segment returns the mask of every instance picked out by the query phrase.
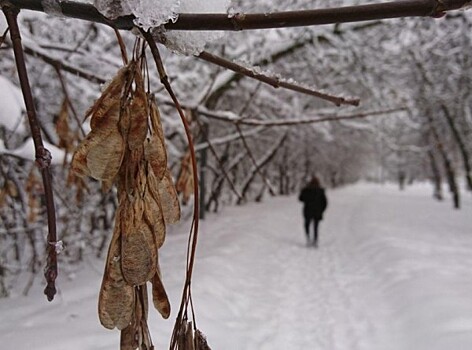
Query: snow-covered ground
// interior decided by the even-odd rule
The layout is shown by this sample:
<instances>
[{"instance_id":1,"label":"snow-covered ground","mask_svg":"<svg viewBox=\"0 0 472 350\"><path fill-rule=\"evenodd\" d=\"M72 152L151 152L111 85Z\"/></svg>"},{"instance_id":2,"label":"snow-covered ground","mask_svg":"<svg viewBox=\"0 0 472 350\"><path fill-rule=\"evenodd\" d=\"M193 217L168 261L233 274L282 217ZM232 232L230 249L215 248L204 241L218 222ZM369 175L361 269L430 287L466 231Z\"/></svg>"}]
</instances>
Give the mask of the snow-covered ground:
<instances>
[{"instance_id":1,"label":"snow-covered ground","mask_svg":"<svg viewBox=\"0 0 472 350\"><path fill-rule=\"evenodd\" d=\"M396 187L365 184L328 192L329 207L321 227L320 248L307 247L303 234L300 205L294 197L267 199L264 203L227 208L219 215L210 215L202 226L193 290L198 326L207 336L210 346L216 350L249 349L396 350L472 350L472 195L464 198L464 208L459 211L453 210L450 203L432 201L430 186L414 186L401 193ZM102 328L98 322L96 307L103 263L90 258L73 276L60 275L60 293L51 305L41 293L41 286L36 286L29 296L0 300L0 349L36 349L118 349L119 333ZM167 349L183 281L187 225L182 225L171 229L160 257L164 280L174 309L169 321L159 319L156 312L151 312L150 326L157 349Z\"/></svg>"}]
</instances>

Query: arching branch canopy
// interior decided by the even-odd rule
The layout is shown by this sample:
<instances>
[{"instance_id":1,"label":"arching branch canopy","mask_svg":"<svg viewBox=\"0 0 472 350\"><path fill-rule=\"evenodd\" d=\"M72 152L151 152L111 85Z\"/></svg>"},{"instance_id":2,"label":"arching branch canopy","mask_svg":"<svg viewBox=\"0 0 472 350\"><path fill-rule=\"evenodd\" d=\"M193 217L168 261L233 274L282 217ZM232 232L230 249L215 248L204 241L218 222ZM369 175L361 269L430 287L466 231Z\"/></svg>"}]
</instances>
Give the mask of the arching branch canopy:
<instances>
[{"instance_id":1,"label":"arching branch canopy","mask_svg":"<svg viewBox=\"0 0 472 350\"><path fill-rule=\"evenodd\" d=\"M306 26L374 20L405 17L440 17L448 11L460 9L472 4L472 0L401 0L382 3L309 10L265 13L240 14L230 15L225 13L215 14L181 13L175 23L168 23L164 26L166 30L214 30L233 31ZM130 15L117 18L113 20L107 20L93 5L69 1L55 0L55 6L63 16L112 25L119 29L131 30L134 26L134 16ZM7 0L17 8L46 12L42 1L34 0Z\"/></svg>"}]
</instances>

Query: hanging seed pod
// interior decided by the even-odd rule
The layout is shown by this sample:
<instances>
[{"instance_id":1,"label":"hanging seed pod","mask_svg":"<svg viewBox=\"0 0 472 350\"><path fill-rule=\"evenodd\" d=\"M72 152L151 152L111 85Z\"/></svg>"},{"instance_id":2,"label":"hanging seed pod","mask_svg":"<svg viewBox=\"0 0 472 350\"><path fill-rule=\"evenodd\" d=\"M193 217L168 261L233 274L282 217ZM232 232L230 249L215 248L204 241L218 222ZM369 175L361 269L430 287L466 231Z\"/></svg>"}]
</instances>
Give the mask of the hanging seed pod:
<instances>
[{"instance_id":1,"label":"hanging seed pod","mask_svg":"<svg viewBox=\"0 0 472 350\"><path fill-rule=\"evenodd\" d=\"M148 132L148 121L149 111L147 98L141 73L137 70L134 76L135 86L135 90L131 99L129 109L128 109L130 118L129 123L129 130L126 136L129 150L132 151L138 148L142 148Z\"/></svg>"},{"instance_id":2,"label":"hanging seed pod","mask_svg":"<svg viewBox=\"0 0 472 350\"><path fill-rule=\"evenodd\" d=\"M193 194L194 190L193 172L191 164L191 155L189 150L182 159L181 162L181 168L179 176L176 183L175 188L178 194L182 194L182 204L186 205L191 195Z\"/></svg>"},{"instance_id":3,"label":"hanging seed pod","mask_svg":"<svg viewBox=\"0 0 472 350\"><path fill-rule=\"evenodd\" d=\"M162 209L164 214L165 222L168 224L177 223L180 219L180 215L181 211L178 196L175 187L173 183L172 176L168 168L163 178L159 183L158 186L159 195L161 202Z\"/></svg>"},{"instance_id":4,"label":"hanging seed pod","mask_svg":"<svg viewBox=\"0 0 472 350\"><path fill-rule=\"evenodd\" d=\"M152 341L151 340L147 323L148 311L147 289L145 285L139 287L135 287L135 297L136 295L134 312L132 321L129 326L121 331L120 348L122 350L133 350L137 349L144 350L153 349Z\"/></svg>"},{"instance_id":5,"label":"hanging seed pod","mask_svg":"<svg viewBox=\"0 0 472 350\"><path fill-rule=\"evenodd\" d=\"M133 313L133 305L135 300L134 287L130 285L124 280L121 268L121 259L119 239L120 239L119 227L120 215L120 210L117 211L117 220L108 252L106 265L99 296L99 302L98 307L100 322L105 328L112 329L116 327L121 330L127 327L131 321Z\"/></svg>"},{"instance_id":6,"label":"hanging seed pod","mask_svg":"<svg viewBox=\"0 0 472 350\"><path fill-rule=\"evenodd\" d=\"M167 167L167 155L162 127L160 120L160 116L158 108L154 98L152 96L148 96L148 100L150 104L150 109L151 131L148 141L145 145L145 158L150 164L156 178L159 182L164 177Z\"/></svg>"},{"instance_id":7,"label":"hanging seed pod","mask_svg":"<svg viewBox=\"0 0 472 350\"><path fill-rule=\"evenodd\" d=\"M84 176L89 176L109 184L113 181L122 163L124 148L124 141L119 129L118 125L121 109L122 93L129 77L131 64L119 70L100 97L88 111L86 117L91 116L91 131L77 148L74 154L71 165L71 169L79 175Z\"/></svg>"},{"instance_id":8,"label":"hanging seed pod","mask_svg":"<svg viewBox=\"0 0 472 350\"><path fill-rule=\"evenodd\" d=\"M170 315L171 308L166 291L165 290L161 279L159 266L156 273L151 281L152 285L152 292L153 302L154 306L164 319L167 319Z\"/></svg>"},{"instance_id":9,"label":"hanging seed pod","mask_svg":"<svg viewBox=\"0 0 472 350\"><path fill-rule=\"evenodd\" d=\"M134 286L142 285L151 279L154 275L156 271L157 261L157 248L154 239L154 235L150 227L144 219L144 201L140 198L135 198L131 201L126 198L120 205L123 209L120 214L121 230L121 252L122 256L121 263L122 272L126 282Z\"/></svg>"},{"instance_id":10,"label":"hanging seed pod","mask_svg":"<svg viewBox=\"0 0 472 350\"><path fill-rule=\"evenodd\" d=\"M71 130L69 125L69 121L68 102L65 98L62 104L61 109L55 122L56 132L59 138L58 147L65 150L68 153L73 151L74 147L74 143L76 140L75 134Z\"/></svg>"},{"instance_id":11,"label":"hanging seed pod","mask_svg":"<svg viewBox=\"0 0 472 350\"><path fill-rule=\"evenodd\" d=\"M151 178L154 175L150 175L148 178L149 187L147 189L147 194L144 198L144 217L146 221L150 227L153 233L154 242L158 250L162 246L165 240L166 232L166 228L163 213L162 207L160 203L160 198Z\"/></svg>"},{"instance_id":12,"label":"hanging seed pod","mask_svg":"<svg viewBox=\"0 0 472 350\"><path fill-rule=\"evenodd\" d=\"M143 65L139 57L118 72L92 107L87 111L87 116L91 116L91 131L78 147L73 157L71 167L75 173L81 176L87 175L102 181L104 187L110 188L114 183L117 187L118 207L115 217L115 225L108 253L104 275L99 296L99 321L107 328L118 328L121 332L121 350L149 350L153 348L147 324L148 310L147 281L152 283L153 305L165 319L170 316L170 304L160 274L158 259L158 250L165 241L166 223L174 223L180 219L180 206L170 171L167 167L167 155L164 136L156 100L146 92L142 70Z\"/></svg>"}]
</instances>

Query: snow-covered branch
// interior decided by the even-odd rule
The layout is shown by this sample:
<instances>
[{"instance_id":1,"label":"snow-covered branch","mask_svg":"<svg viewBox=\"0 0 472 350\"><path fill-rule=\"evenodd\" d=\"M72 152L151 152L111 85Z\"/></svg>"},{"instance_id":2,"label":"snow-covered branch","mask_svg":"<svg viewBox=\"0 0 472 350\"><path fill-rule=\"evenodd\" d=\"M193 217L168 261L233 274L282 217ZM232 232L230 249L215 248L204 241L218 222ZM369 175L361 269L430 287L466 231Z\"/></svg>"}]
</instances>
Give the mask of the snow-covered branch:
<instances>
[{"instance_id":1,"label":"snow-covered branch","mask_svg":"<svg viewBox=\"0 0 472 350\"><path fill-rule=\"evenodd\" d=\"M233 14L221 13L217 14L209 13L179 13L176 22L170 21L163 26L167 30L217 30L234 31L307 26L384 19L407 17L439 17L448 11L460 9L470 4L471 0L401 0L381 3L321 9L264 13L241 13ZM97 10L94 5L70 1L63 1L53 0L55 10L53 14L95 22L112 25L119 29L131 30L135 25L136 16L130 14L112 20L108 19ZM28 0L8 0L11 4L21 9L27 9L36 11L47 12L51 6L45 6L44 1Z\"/></svg>"},{"instance_id":2,"label":"snow-covered branch","mask_svg":"<svg viewBox=\"0 0 472 350\"><path fill-rule=\"evenodd\" d=\"M248 68L205 51L202 51L197 57L206 61L233 71L239 74L244 75L269 85L275 88L283 88L305 94L312 96L331 102L338 106L343 104L348 105L358 106L360 102L359 99L353 99L336 96L323 92L289 81L260 72L255 69L250 69Z\"/></svg>"},{"instance_id":3,"label":"snow-covered branch","mask_svg":"<svg viewBox=\"0 0 472 350\"><path fill-rule=\"evenodd\" d=\"M374 116L384 116L405 110L404 108L397 108L378 111L374 111L347 115L335 115L323 116L308 118L281 119L277 120L268 120L248 118L240 118L233 113L228 111L220 112L211 111L203 107L197 107L197 112L206 117L233 123L256 126L274 127L299 125L346 120L364 118Z\"/></svg>"}]
</instances>

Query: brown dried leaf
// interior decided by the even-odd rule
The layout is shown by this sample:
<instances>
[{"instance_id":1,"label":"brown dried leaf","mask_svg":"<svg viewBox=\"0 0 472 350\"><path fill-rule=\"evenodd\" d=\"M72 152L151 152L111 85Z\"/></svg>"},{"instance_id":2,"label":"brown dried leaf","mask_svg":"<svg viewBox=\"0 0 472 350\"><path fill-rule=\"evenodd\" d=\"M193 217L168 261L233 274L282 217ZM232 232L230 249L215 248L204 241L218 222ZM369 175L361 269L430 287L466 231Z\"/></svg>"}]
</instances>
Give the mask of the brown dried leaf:
<instances>
[{"instance_id":1,"label":"brown dried leaf","mask_svg":"<svg viewBox=\"0 0 472 350\"><path fill-rule=\"evenodd\" d=\"M134 63L130 63L130 64L121 68L113 78L106 86L100 97L96 101L92 107L86 112L86 118L92 114L91 123L91 129L100 128L100 124L102 123L102 119L108 119L112 115L117 123L118 122L119 114L119 104L118 107L118 113L110 113L110 110L115 109L116 101L120 101L124 90L130 77L130 72L134 67Z\"/></svg>"},{"instance_id":2,"label":"brown dried leaf","mask_svg":"<svg viewBox=\"0 0 472 350\"><path fill-rule=\"evenodd\" d=\"M149 224L153 231L156 245L158 249L162 246L165 240L166 230L165 221L163 213L163 209L161 205L161 202L158 191L158 186L157 181L153 173L149 171L148 176L148 185L145 198L144 199L144 212L145 218Z\"/></svg>"},{"instance_id":3,"label":"brown dried leaf","mask_svg":"<svg viewBox=\"0 0 472 350\"><path fill-rule=\"evenodd\" d=\"M161 180L164 177L167 166L167 161L165 145L162 140L158 138L156 134L152 134L145 142L144 151L144 155L145 159L149 162L152 171L157 179Z\"/></svg>"},{"instance_id":4,"label":"brown dried leaf","mask_svg":"<svg viewBox=\"0 0 472 350\"><path fill-rule=\"evenodd\" d=\"M70 187L74 186L76 191L76 197L75 195L76 201L77 203L81 203L83 199L84 192L89 192L89 189L85 181L82 177L77 176L75 172L69 170L66 183L67 186Z\"/></svg>"},{"instance_id":5,"label":"brown dried leaf","mask_svg":"<svg viewBox=\"0 0 472 350\"><path fill-rule=\"evenodd\" d=\"M112 80L91 108L87 111L86 116L92 115L91 120L91 131L77 148L72 160L71 169L81 176L90 176L108 183L112 182L116 175L120 167L123 158L124 146L124 141L118 126L121 112L122 100L122 95L127 85L131 84L129 80L131 68L135 65L131 64L120 69Z\"/></svg>"},{"instance_id":6,"label":"brown dried leaf","mask_svg":"<svg viewBox=\"0 0 472 350\"><path fill-rule=\"evenodd\" d=\"M127 327L122 330L121 329L120 344L120 350L134 350L138 348L139 346L137 336L138 331L134 322Z\"/></svg>"},{"instance_id":7,"label":"brown dried leaf","mask_svg":"<svg viewBox=\"0 0 472 350\"><path fill-rule=\"evenodd\" d=\"M161 278L159 268L158 268L156 273L151 281L152 285L152 290L153 302L154 306L164 319L166 319L170 316L171 308L169 300L163 284Z\"/></svg>"},{"instance_id":8,"label":"brown dried leaf","mask_svg":"<svg viewBox=\"0 0 472 350\"><path fill-rule=\"evenodd\" d=\"M97 143L95 147L90 148L87 157L87 165L90 170L90 176L96 179L100 179L103 181L113 181L122 163L124 146L122 136L118 133L110 133L107 138L101 139L99 143Z\"/></svg>"},{"instance_id":9,"label":"brown dried leaf","mask_svg":"<svg viewBox=\"0 0 472 350\"><path fill-rule=\"evenodd\" d=\"M207 340L204 334L198 329L195 332L196 343L197 345L197 350L211 350L211 349L208 344Z\"/></svg>"},{"instance_id":10,"label":"brown dried leaf","mask_svg":"<svg viewBox=\"0 0 472 350\"><path fill-rule=\"evenodd\" d=\"M122 252L121 266L124 278L130 284L135 286L144 284L152 278L156 271L157 257L157 248L154 239L154 234L144 218L144 203L142 199L138 198L132 201L126 200L122 203L123 209L120 214L121 216L121 254Z\"/></svg>"},{"instance_id":11,"label":"brown dried leaf","mask_svg":"<svg viewBox=\"0 0 472 350\"><path fill-rule=\"evenodd\" d=\"M193 172L191 162L191 155L189 150L182 159L181 164L181 168L180 173L175 186L176 190L178 194L182 194L182 202L185 206L194 191L194 183Z\"/></svg>"},{"instance_id":12,"label":"brown dried leaf","mask_svg":"<svg viewBox=\"0 0 472 350\"><path fill-rule=\"evenodd\" d=\"M107 256L107 260L103 279L99 295L99 302L98 307L100 322L105 328L112 329L116 327L121 330L126 328L132 320L135 298L134 287L127 284L123 277L121 269L120 243L119 245L120 234L119 230L120 226L120 214L118 210L115 222L115 227Z\"/></svg>"},{"instance_id":13,"label":"brown dried leaf","mask_svg":"<svg viewBox=\"0 0 472 350\"><path fill-rule=\"evenodd\" d=\"M108 111L107 117L102 117L92 130L77 148L72 160L71 169L81 176L90 176L96 179L107 181L112 181L116 175L120 167L123 158L124 146L124 141L119 131L117 121L120 105L119 99L117 99Z\"/></svg>"},{"instance_id":14,"label":"brown dried leaf","mask_svg":"<svg viewBox=\"0 0 472 350\"><path fill-rule=\"evenodd\" d=\"M142 147L148 132L148 117L149 113L147 96L145 91L143 79L139 70L136 70L134 78L135 82L135 91L130 103L129 112L130 114L129 127L127 135L128 146L130 150L133 150Z\"/></svg>"},{"instance_id":15,"label":"brown dried leaf","mask_svg":"<svg viewBox=\"0 0 472 350\"><path fill-rule=\"evenodd\" d=\"M74 143L75 139L74 135L71 131L69 125L69 119L68 106L67 99L64 99L57 119L55 124L56 126L56 132L59 138L58 147L63 149L68 152L72 152L74 148Z\"/></svg>"},{"instance_id":16,"label":"brown dried leaf","mask_svg":"<svg viewBox=\"0 0 472 350\"><path fill-rule=\"evenodd\" d=\"M135 293L136 297L135 300L133 320L130 325L121 331L120 350L133 350L138 348L141 350L149 350L153 348L147 323L148 310L148 302L147 287L145 283L144 285L135 288Z\"/></svg>"},{"instance_id":17,"label":"brown dried leaf","mask_svg":"<svg viewBox=\"0 0 472 350\"><path fill-rule=\"evenodd\" d=\"M43 193L43 189L42 184L38 178L35 174L35 168L32 168L27 179L26 184L26 190L28 194L28 214L27 219L30 224L36 221L37 217L41 210L41 202L40 198Z\"/></svg>"},{"instance_id":18,"label":"brown dried leaf","mask_svg":"<svg viewBox=\"0 0 472 350\"><path fill-rule=\"evenodd\" d=\"M156 102L153 96L149 96L150 104L149 102L150 108L150 114L152 131L157 135L157 137L163 141L165 140L164 134L161 121L160 113Z\"/></svg>"},{"instance_id":19,"label":"brown dried leaf","mask_svg":"<svg viewBox=\"0 0 472 350\"><path fill-rule=\"evenodd\" d=\"M167 166L167 156L164 136L160 119L160 116L157 105L154 99L150 96L150 107L151 129L151 134L145 146L145 156L146 160L150 163L152 169L156 177L160 180L164 177Z\"/></svg>"},{"instance_id":20,"label":"brown dried leaf","mask_svg":"<svg viewBox=\"0 0 472 350\"><path fill-rule=\"evenodd\" d=\"M13 181L10 180L6 180L3 187L0 190L0 207L5 206L7 197L14 198L16 198L19 194L18 189L16 185Z\"/></svg>"},{"instance_id":21,"label":"brown dried leaf","mask_svg":"<svg viewBox=\"0 0 472 350\"><path fill-rule=\"evenodd\" d=\"M181 212L180 209L180 205L177 193L173 183L172 176L169 169L167 169L164 177L158 185L159 196L161 201L161 206L163 211L165 222L169 224L175 223L179 221Z\"/></svg>"}]
</instances>

